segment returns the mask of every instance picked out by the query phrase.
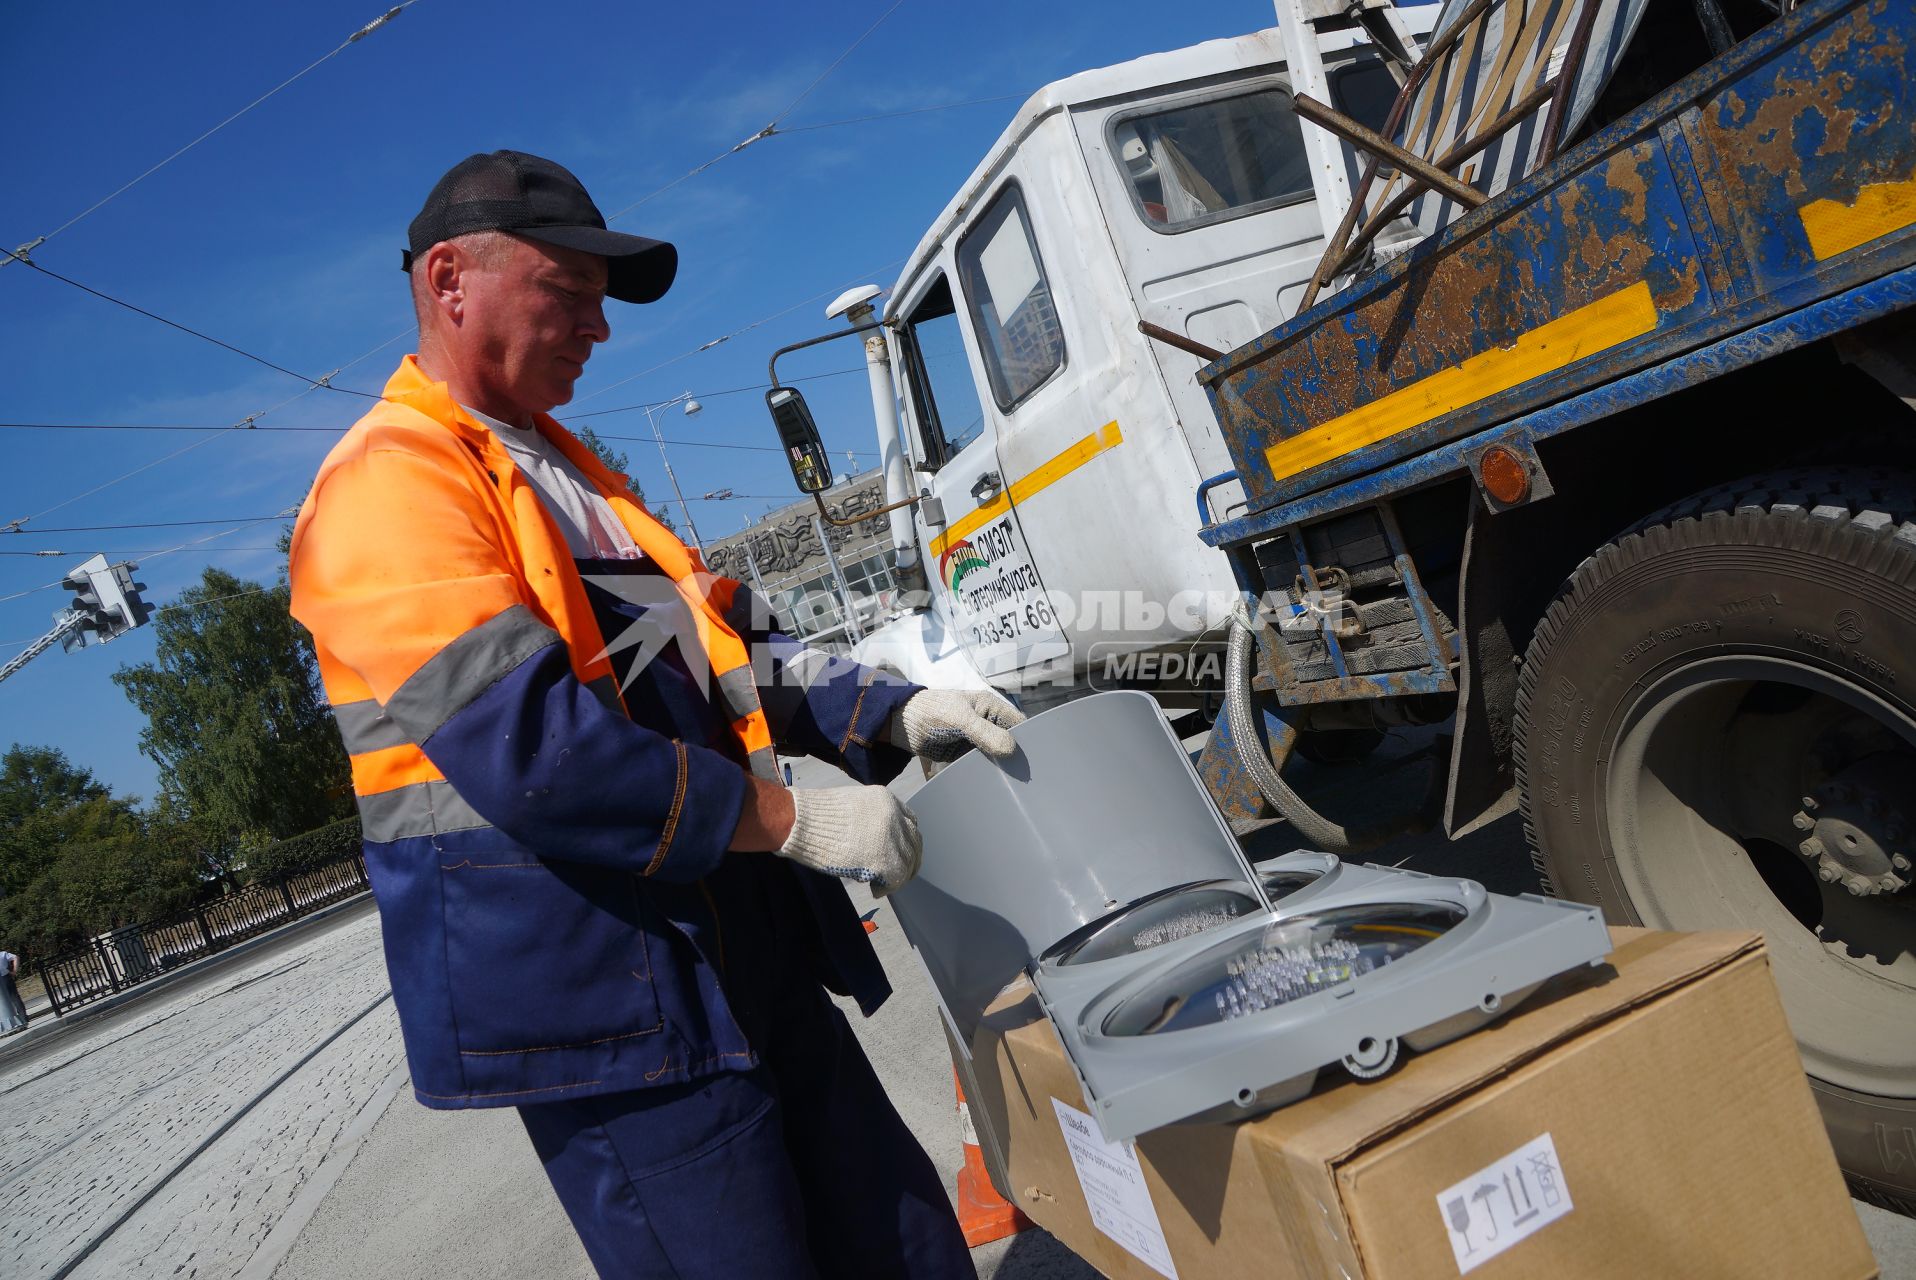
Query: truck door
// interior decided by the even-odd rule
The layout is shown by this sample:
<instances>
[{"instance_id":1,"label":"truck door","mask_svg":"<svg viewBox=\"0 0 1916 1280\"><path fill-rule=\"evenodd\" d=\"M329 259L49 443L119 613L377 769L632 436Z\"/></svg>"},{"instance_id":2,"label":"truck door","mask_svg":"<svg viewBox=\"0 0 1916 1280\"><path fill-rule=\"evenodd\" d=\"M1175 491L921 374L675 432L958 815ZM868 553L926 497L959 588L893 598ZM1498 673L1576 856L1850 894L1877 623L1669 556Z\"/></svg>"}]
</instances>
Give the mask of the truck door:
<instances>
[{"instance_id":1,"label":"truck door","mask_svg":"<svg viewBox=\"0 0 1916 1280\"><path fill-rule=\"evenodd\" d=\"M1218 85L1138 97L1074 115L1077 131L1140 317L1227 352L1269 331L1293 314L1322 251L1322 224L1315 206L1310 164L1287 82L1272 65ZM1194 356L1152 344L1203 475L1215 474L1231 466L1205 396L1193 376L1202 363ZM1387 110L1396 86L1373 54L1355 62L1350 54L1328 71L1335 105L1376 126Z\"/></svg>"},{"instance_id":2,"label":"truck door","mask_svg":"<svg viewBox=\"0 0 1916 1280\"><path fill-rule=\"evenodd\" d=\"M1070 647L1052 612L1007 490L994 419L982 407L964 325L956 309L946 252L909 288L893 326L905 420L911 424L920 479L942 505L946 523L930 524L916 507L913 514L935 602L979 672L995 684L1012 684L1014 675L1068 659ZM1023 289L1024 305L1043 308L1050 302L1029 247L1007 244L997 265L1006 291Z\"/></svg>"}]
</instances>

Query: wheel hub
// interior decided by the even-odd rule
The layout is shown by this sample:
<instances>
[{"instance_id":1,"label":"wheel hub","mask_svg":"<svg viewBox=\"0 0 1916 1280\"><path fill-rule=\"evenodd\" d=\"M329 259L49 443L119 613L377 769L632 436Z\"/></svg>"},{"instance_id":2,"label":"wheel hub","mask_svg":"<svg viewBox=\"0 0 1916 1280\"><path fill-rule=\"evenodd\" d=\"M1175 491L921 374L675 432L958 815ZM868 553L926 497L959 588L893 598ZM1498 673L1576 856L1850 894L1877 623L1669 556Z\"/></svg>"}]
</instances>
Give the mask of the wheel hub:
<instances>
[{"instance_id":1,"label":"wheel hub","mask_svg":"<svg viewBox=\"0 0 1916 1280\"><path fill-rule=\"evenodd\" d=\"M1798 845L1799 852L1813 863L1822 881L1841 885L1857 896L1888 894L1905 889L1911 881L1910 828L1901 799L1916 769L1901 755L1881 754L1863 759L1825 780L1806 796L1792 822L1805 835Z\"/></svg>"}]
</instances>

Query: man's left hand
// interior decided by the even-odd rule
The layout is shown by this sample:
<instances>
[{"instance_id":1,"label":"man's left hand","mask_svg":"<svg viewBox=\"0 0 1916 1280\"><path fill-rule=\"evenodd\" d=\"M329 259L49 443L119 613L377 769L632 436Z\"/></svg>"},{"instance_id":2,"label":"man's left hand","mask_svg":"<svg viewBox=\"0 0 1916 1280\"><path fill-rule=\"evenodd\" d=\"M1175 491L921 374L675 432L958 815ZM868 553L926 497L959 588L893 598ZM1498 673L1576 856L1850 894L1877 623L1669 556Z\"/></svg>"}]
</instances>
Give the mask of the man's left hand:
<instances>
[{"instance_id":1,"label":"man's left hand","mask_svg":"<svg viewBox=\"0 0 1916 1280\"><path fill-rule=\"evenodd\" d=\"M1008 757L1017 747L1008 729L1023 722L1026 717L1001 696L986 690L927 690L914 695L894 712L885 729L886 740L919 756L938 762L954 761L972 746L995 758Z\"/></svg>"}]
</instances>

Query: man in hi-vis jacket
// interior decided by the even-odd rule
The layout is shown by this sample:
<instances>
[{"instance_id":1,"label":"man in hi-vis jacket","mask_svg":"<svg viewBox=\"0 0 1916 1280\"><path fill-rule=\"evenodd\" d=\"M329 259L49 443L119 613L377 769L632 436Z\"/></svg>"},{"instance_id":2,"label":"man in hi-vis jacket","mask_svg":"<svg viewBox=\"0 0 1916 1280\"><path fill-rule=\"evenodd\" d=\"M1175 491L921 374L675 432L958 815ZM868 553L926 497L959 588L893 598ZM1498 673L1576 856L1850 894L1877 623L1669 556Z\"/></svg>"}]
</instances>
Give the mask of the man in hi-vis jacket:
<instances>
[{"instance_id":1,"label":"man in hi-vis jacket","mask_svg":"<svg viewBox=\"0 0 1916 1280\"><path fill-rule=\"evenodd\" d=\"M737 582L716 578L547 412L566 402L595 345L609 337L602 301L651 302L665 293L677 269L672 245L611 231L577 179L550 160L504 150L463 160L437 183L409 231L408 268L421 337L372 408L327 457L295 526L291 564L294 615L315 635L321 675L347 747L415 1095L428 1107L514 1106L601 1276L794 1277L972 1276L964 1243L935 1170L896 1115L826 988L873 1012L890 991L839 876L894 890L916 871L920 842L911 814L882 787L916 753L945 759L971 746L1006 755L1019 713L991 695L924 691L769 633L764 606ZM868 785L792 792L779 784L773 743L834 762Z\"/></svg>"}]
</instances>

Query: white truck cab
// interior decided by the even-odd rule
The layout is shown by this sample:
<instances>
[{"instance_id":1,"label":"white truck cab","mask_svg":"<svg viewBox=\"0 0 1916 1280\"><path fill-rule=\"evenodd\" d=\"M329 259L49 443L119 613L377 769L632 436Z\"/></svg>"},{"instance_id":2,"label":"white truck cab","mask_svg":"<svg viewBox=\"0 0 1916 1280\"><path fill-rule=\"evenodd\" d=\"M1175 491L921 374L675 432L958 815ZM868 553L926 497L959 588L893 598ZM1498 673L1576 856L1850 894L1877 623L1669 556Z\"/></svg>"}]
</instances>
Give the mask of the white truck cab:
<instances>
[{"instance_id":1,"label":"white truck cab","mask_svg":"<svg viewBox=\"0 0 1916 1280\"><path fill-rule=\"evenodd\" d=\"M1202 359L1140 333L1141 320L1226 351L1274 327L1293 313L1323 249L1324 233L1279 31L1271 30L1150 56L1056 81L1033 94L921 240L892 290L866 348L872 371L889 502L902 503L891 526L900 566L921 565L926 581L906 611L865 638L855 657L941 687L993 687L1043 701L1045 686L1124 683L1137 672L1136 655L1202 649L1219 639L1235 593L1226 559L1199 541L1198 483L1231 466L1211 410L1194 377ZM1388 109L1398 81L1356 33L1317 38L1332 105L1376 126ZM869 287L833 306L869 323ZM1435 7L1402 11L1414 32L1426 31Z\"/></svg>"}]
</instances>

